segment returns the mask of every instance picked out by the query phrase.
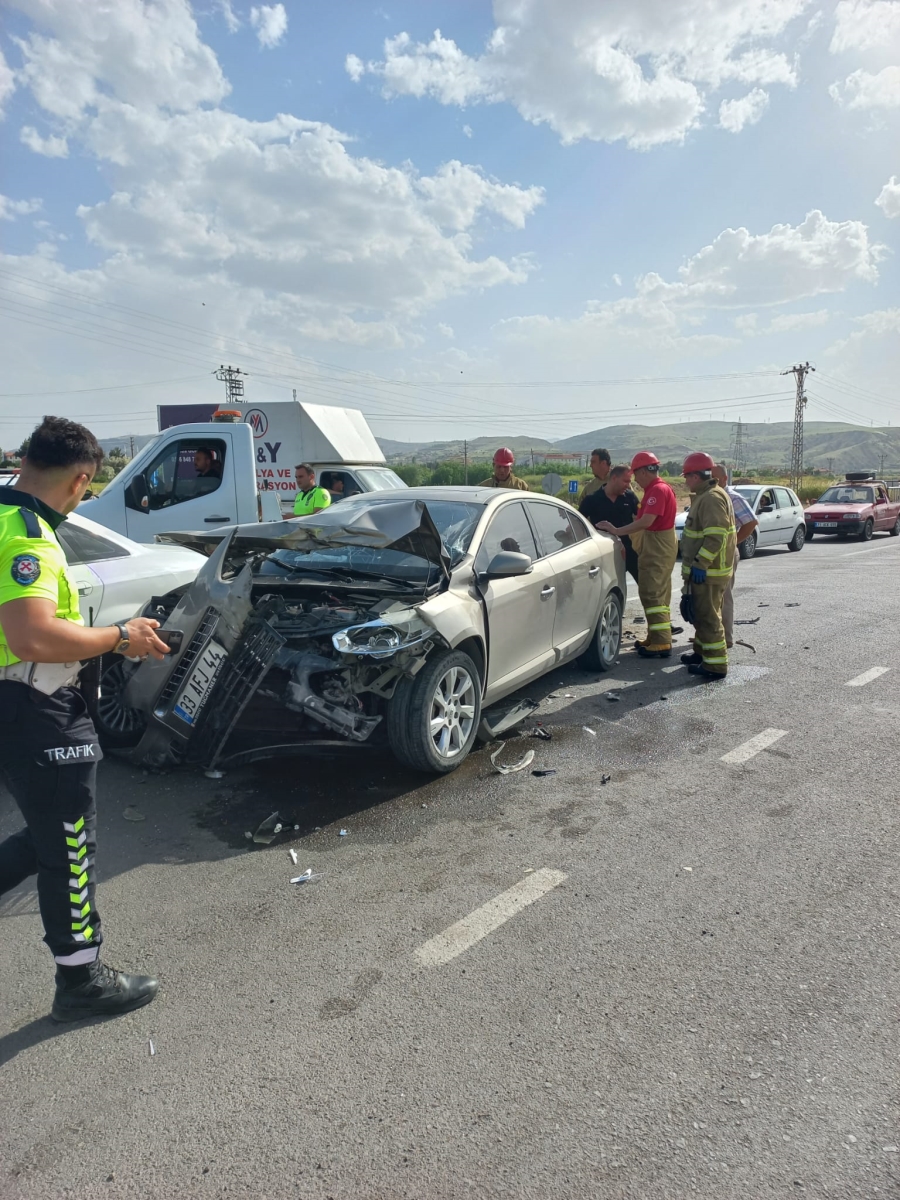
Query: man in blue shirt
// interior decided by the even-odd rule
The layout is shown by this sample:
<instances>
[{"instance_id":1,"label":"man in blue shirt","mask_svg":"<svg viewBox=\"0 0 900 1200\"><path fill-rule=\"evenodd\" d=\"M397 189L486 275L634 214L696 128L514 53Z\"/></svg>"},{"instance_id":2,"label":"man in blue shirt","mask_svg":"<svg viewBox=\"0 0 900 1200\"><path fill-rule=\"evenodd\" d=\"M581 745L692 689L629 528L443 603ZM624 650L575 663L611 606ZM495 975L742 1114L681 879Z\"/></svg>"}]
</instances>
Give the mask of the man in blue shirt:
<instances>
[{"instance_id":1,"label":"man in blue shirt","mask_svg":"<svg viewBox=\"0 0 900 1200\"><path fill-rule=\"evenodd\" d=\"M740 492L728 485L728 473L724 466L717 464L713 468L711 473L716 482L726 490L732 501L734 511L736 534L736 545L738 545L753 533L758 524L753 512ZM726 645L730 650L734 641L734 585L739 556L736 548L735 552L733 570L724 594L722 613L722 619L726 637Z\"/></svg>"}]
</instances>

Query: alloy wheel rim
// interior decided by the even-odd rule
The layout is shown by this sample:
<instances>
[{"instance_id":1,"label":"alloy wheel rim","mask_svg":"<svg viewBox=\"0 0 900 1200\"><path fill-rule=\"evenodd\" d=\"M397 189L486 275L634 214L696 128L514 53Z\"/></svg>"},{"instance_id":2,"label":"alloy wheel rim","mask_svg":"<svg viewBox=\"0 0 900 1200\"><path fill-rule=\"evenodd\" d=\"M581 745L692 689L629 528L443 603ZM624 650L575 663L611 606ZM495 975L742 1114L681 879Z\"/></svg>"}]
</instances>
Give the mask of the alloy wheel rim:
<instances>
[{"instance_id":1,"label":"alloy wheel rim","mask_svg":"<svg viewBox=\"0 0 900 1200\"><path fill-rule=\"evenodd\" d=\"M457 757L464 751L474 727L476 707L476 694L474 680L466 668L455 666L449 668L436 684L431 703L429 731L435 751L442 759L447 760Z\"/></svg>"},{"instance_id":2,"label":"alloy wheel rim","mask_svg":"<svg viewBox=\"0 0 900 1200\"><path fill-rule=\"evenodd\" d=\"M611 597L607 601L601 618L600 641L600 651L605 661L609 661L614 657L618 647L620 619L619 608Z\"/></svg>"},{"instance_id":3,"label":"alloy wheel rim","mask_svg":"<svg viewBox=\"0 0 900 1200\"><path fill-rule=\"evenodd\" d=\"M97 705L97 711L102 724L109 730L118 734L127 734L141 730L145 723L142 715L138 710L128 707L124 700L124 691L127 680L122 664L117 663L106 671L102 677L100 694Z\"/></svg>"}]
</instances>

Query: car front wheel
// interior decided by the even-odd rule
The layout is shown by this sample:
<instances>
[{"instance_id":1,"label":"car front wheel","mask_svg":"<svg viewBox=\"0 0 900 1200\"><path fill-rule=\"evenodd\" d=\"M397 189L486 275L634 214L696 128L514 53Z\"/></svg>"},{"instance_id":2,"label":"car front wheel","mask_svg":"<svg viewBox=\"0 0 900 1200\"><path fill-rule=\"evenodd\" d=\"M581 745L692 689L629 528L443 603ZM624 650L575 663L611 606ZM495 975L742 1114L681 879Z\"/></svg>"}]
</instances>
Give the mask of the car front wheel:
<instances>
[{"instance_id":1,"label":"car front wheel","mask_svg":"<svg viewBox=\"0 0 900 1200\"><path fill-rule=\"evenodd\" d=\"M757 535L753 532L738 545L738 552L741 559L749 559L754 556L757 548Z\"/></svg>"},{"instance_id":2,"label":"car front wheel","mask_svg":"<svg viewBox=\"0 0 900 1200\"><path fill-rule=\"evenodd\" d=\"M146 719L143 713L128 706L124 696L126 686L137 665L136 660L128 660L120 656L106 656L100 661L98 690L89 692L87 699L88 709L96 729L101 746L105 748L129 748L137 745L146 730Z\"/></svg>"},{"instance_id":3,"label":"car front wheel","mask_svg":"<svg viewBox=\"0 0 900 1200\"><path fill-rule=\"evenodd\" d=\"M584 669L592 671L609 671L614 665L620 649L622 630L622 601L616 593L612 592L607 595L590 643L581 656L580 663Z\"/></svg>"},{"instance_id":4,"label":"car front wheel","mask_svg":"<svg viewBox=\"0 0 900 1200\"><path fill-rule=\"evenodd\" d=\"M451 651L432 657L414 678L401 680L388 706L387 729L389 744L396 758L405 765L417 770L433 774L446 774L456 769L464 761L475 741L481 713L481 680L473 660L462 651Z\"/></svg>"},{"instance_id":5,"label":"car front wheel","mask_svg":"<svg viewBox=\"0 0 900 1200\"><path fill-rule=\"evenodd\" d=\"M864 524L858 536L859 540L863 541L867 541L871 540L874 526L872 519L868 519Z\"/></svg>"},{"instance_id":6,"label":"car front wheel","mask_svg":"<svg viewBox=\"0 0 900 1200\"><path fill-rule=\"evenodd\" d=\"M801 523L797 528L789 544L789 550L796 552L802 550L806 540L807 533L805 524Z\"/></svg>"}]
</instances>

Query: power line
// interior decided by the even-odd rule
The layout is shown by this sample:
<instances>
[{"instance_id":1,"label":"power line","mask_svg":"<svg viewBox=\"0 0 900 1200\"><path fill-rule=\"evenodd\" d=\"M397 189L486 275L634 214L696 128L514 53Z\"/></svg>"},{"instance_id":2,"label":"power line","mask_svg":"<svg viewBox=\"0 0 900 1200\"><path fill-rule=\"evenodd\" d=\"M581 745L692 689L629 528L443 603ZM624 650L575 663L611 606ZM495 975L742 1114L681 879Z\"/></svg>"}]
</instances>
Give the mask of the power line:
<instances>
[{"instance_id":1,"label":"power line","mask_svg":"<svg viewBox=\"0 0 900 1200\"><path fill-rule=\"evenodd\" d=\"M207 376L197 374L170 379L140 382L125 384L52 391L42 391L7 393L0 393L0 399L11 398L34 398L60 396L124 390L136 388L161 386L203 379Z\"/></svg>"}]
</instances>

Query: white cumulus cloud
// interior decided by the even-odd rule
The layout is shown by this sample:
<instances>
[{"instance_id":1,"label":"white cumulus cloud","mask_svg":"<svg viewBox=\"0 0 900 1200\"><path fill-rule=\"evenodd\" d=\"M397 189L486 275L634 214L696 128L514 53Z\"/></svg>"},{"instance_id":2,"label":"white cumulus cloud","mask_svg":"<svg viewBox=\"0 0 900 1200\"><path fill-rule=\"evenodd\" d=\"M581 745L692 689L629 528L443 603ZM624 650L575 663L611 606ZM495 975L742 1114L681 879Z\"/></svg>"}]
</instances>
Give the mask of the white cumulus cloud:
<instances>
[{"instance_id":1,"label":"white cumulus cloud","mask_svg":"<svg viewBox=\"0 0 900 1200\"><path fill-rule=\"evenodd\" d=\"M900 41L900 4L895 0L840 0L835 9L835 25L830 47L831 54L837 54L852 50L884 49L893 41Z\"/></svg>"},{"instance_id":2,"label":"white cumulus cloud","mask_svg":"<svg viewBox=\"0 0 900 1200\"><path fill-rule=\"evenodd\" d=\"M288 19L283 3L272 5L252 6L250 13L250 23L256 31L257 38L261 46L265 48L273 48L281 41L287 31Z\"/></svg>"},{"instance_id":3,"label":"white cumulus cloud","mask_svg":"<svg viewBox=\"0 0 900 1200\"><path fill-rule=\"evenodd\" d=\"M495 27L482 54L472 56L438 30L429 42L414 42L406 32L385 40L383 59L366 63L352 54L345 63L350 77L359 80L365 72L380 78L385 95L429 96L446 105L510 102L528 122L549 124L566 144L585 139L627 142L638 149L680 140L700 123L711 91L730 81L751 85L796 84L796 66L779 45L790 23L809 7L809 0L708 0L699 6L693 0L557 0L552 4L517 0L494 0Z\"/></svg>"},{"instance_id":4,"label":"white cumulus cloud","mask_svg":"<svg viewBox=\"0 0 900 1200\"><path fill-rule=\"evenodd\" d=\"M841 83L834 83L829 89L830 94L837 103L850 110L887 110L900 108L900 65L890 65L875 73L860 69L853 72Z\"/></svg>"},{"instance_id":5,"label":"white cumulus cloud","mask_svg":"<svg viewBox=\"0 0 900 1200\"><path fill-rule=\"evenodd\" d=\"M33 126L23 126L20 131L20 141L35 153L52 158L68 158L69 149L67 139L61 136L51 135L43 138Z\"/></svg>"},{"instance_id":6,"label":"white cumulus cloud","mask_svg":"<svg viewBox=\"0 0 900 1200\"><path fill-rule=\"evenodd\" d=\"M893 174L884 186L875 201L876 205L881 208L885 216L889 218L895 218L900 217L900 181Z\"/></svg>"},{"instance_id":7,"label":"white cumulus cloud","mask_svg":"<svg viewBox=\"0 0 900 1200\"><path fill-rule=\"evenodd\" d=\"M729 132L739 133L748 125L756 124L761 118L769 104L769 95L764 89L754 88L751 92L740 98L722 101L719 110L719 126Z\"/></svg>"},{"instance_id":8,"label":"white cumulus cloud","mask_svg":"<svg viewBox=\"0 0 900 1200\"><path fill-rule=\"evenodd\" d=\"M27 215L39 211L42 207L42 200L35 198L28 200L15 200L0 194L0 220L13 220L20 215Z\"/></svg>"},{"instance_id":9,"label":"white cumulus cloud","mask_svg":"<svg viewBox=\"0 0 900 1200\"><path fill-rule=\"evenodd\" d=\"M2 50L0 50L0 119L3 119L3 109L7 99L15 89L16 84L13 72L6 60Z\"/></svg>"}]
</instances>

